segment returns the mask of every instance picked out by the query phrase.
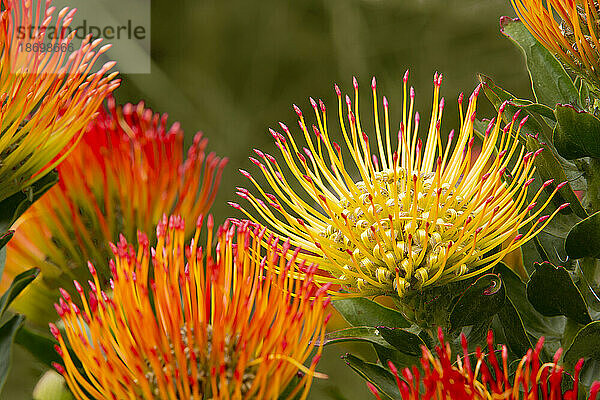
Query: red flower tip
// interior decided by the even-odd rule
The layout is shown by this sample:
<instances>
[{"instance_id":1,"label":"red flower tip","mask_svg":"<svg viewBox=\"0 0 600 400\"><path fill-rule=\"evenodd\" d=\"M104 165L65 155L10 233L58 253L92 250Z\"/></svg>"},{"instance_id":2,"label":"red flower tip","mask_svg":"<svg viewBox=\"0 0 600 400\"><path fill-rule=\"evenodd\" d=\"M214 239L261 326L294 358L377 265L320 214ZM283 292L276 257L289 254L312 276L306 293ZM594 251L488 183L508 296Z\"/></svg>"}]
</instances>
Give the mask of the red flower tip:
<instances>
[{"instance_id":1,"label":"red flower tip","mask_svg":"<svg viewBox=\"0 0 600 400\"><path fill-rule=\"evenodd\" d=\"M558 207L559 212L560 211L570 206L570 203L566 203L562 204L562 205Z\"/></svg>"},{"instance_id":2,"label":"red flower tip","mask_svg":"<svg viewBox=\"0 0 600 400\"><path fill-rule=\"evenodd\" d=\"M334 88L337 96L340 97L341 97L341 91L338 85L336 84L334 84Z\"/></svg>"},{"instance_id":3,"label":"red flower tip","mask_svg":"<svg viewBox=\"0 0 600 400\"><path fill-rule=\"evenodd\" d=\"M79 282L77 280L73 280L73 283L76 289L76 290L79 294L83 293L83 289Z\"/></svg>"},{"instance_id":4,"label":"red flower tip","mask_svg":"<svg viewBox=\"0 0 600 400\"><path fill-rule=\"evenodd\" d=\"M49 323L49 327L52 334L57 341L60 340L60 332L54 323Z\"/></svg>"},{"instance_id":5,"label":"red flower tip","mask_svg":"<svg viewBox=\"0 0 600 400\"><path fill-rule=\"evenodd\" d=\"M55 362L52 362L52 365L56 370L59 374L63 375L65 374L65 370L63 366Z\"/></svg>"},{"instance_id":6,"label":"red flower tip","mask_svg":"<svg viewBox=\"0 0 600 400\"><path fill-rule=\"evenodd\" d=\"M59 291L61 295L64 299L65 301L69 302L71 301L71 297L69 293L65 290L63 288L59 288Z\"/></svg>"},{"instance_id":7,"label":"red flower tip","mask_svg":"<svg viewBox=\"0 0 600 400\"><path fill-rule=\"evenodd\" d=\"M297 114L299 118L302 118L303 117L302 112L298 106L294 104L293 103L293 108L296 113Z\"/></svg>"},{"instance_id":8,"label":"red flower tip","mask_svg":"<svg viewBox=\"0 0 600 400\"><path fill-rule=\"evenodd\" d=\"M89 270L92 275L95 276L96 274L96 270L92 263L89 261L88 260L87 265Z\"/></svg>"}]
</instances>

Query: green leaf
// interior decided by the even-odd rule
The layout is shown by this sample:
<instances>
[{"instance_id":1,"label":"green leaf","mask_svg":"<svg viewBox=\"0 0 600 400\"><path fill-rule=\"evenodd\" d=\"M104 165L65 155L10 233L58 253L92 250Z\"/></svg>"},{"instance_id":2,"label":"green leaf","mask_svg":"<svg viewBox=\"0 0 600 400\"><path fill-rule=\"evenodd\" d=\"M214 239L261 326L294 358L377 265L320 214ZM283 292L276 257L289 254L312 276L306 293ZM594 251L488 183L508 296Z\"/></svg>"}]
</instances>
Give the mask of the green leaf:
<instances>
[{"instance_id":1,"label":"green leaf","mask_svg":"<svg viewBox=\"0 0 600 400\"><path fill-rule=\"evenodd\" d=\"M565 268L561 267L557 267L547 262L533 264L537 268L531 276L527 286L527 297L529 301L537 311L546 316L553 316L564 315L580 324L584 325L591 322L584 300L579 290L575 285Z\"/></svg>"},{"instance_id":2,"label":"green leaf","mask_svg":"<svg viewBox=\"0 0 600 400\"><path fill-rule=\"evenodd\" d=\"M14 230L8 230L7 232L3 234L0 238L0 279L2 276L6 260L6 249L5 247L7 243L11 240L14 234Z\"/></svg>"},{"instance_id":3,"label":"green leaf","mask_svg":"<svg viewBox=\"0 0 600 400\"><path fill-rule=\"evenodd\" d=\"M499 263L494 267L494 271L500 275L505 287L507 296L512 302L519 313L527 332L534 334L536 336L552 336L557 337L562 336L562 332L564 328L564 318L551 318L541 315L531 304L527 299L526 286L516 274L507 266L503 263Z\"/></svg>"},{"instance_id":4,"label":"green leaf","mask_svg":"<svg viewBox=\"0 0 600 400\"><path fill-rule=\"evenodd\" d=\"M380 345L392 349L393 347L386 341L375 327L360 326L358 327L354 327L342 329L327 333L324 338L323 345L355 341L367 342ZM321 342L317 339L316 343L317 345Z\"/></svg>"},{"instance_id":5,"label":"green leaf","mask_svg":"<svg viewBox=\"0 0 600 400\"><path fill-rule=\"evenodd\" d=\"M506 296L504 285L498 275L494 274L487 274L477 279L472 285L468 287L455 304L450 313L449 321L450 323L450 331L466 326L472 325L490 318L497 313L504 304Z\"/></svg>"},{"instance_id":6,"label":"green leaf","mask_svg":"<svg viewBox=\"0 0 600 400\"><path fill-rule=\"evenodd\" d=\"M577 111L572 105L567 105L557 104L555 111L557 122L553 134L553 141L554 145L561 156L569 160L586 157L600 158L600 142L598 139L600 136L600 120L593 115L584 111Z\"/></svg>"},{"instance_id":7,"label":"green leaf","mask_svg":"<svg viewBox=\"0 0 600 400\"><path fill-rule=\"evenodd\" d=\"M54 169L31 186L5 199L0 202L0 220L5 226L9 226L33 204L38 199L45 193L55 184L59 181L58 174Z\"/></svg>"},{"instance_id":8,"label":"green leaf","mask_svg":"<svg viewBox=\"0 0 600 400\"><path fill-rule=\"evenodd\" d=\"M357 326L377 326L398 327L405 328L410 326L410 323L403 317L401 313L390 308L385 307L375 302L365 298L358 298L353 298L334 300L333 305L350 325Z\"/></svg>"},{"instance_id":9,"label":"green leaf","mask_svg":"<svg viewBox=\"0 0 600 400\"><path fill-rule=\"evenodd\" d=\"M534 162L542 182L553 178L555 183L546 189L553 190L555 185L569 180L566 174L558 154L551 144L552 130L543 119L537 117L526 110L525 111L508 103L502 116L504 123L510 123L516 112L520 111L520 117L530 116L521 129L522 136L521 140L528 150L534 152L542 148L544 149ZM497 111L505 101L515 101L515 96L496 85L492 79L480 73L478 76L486 95ZM557 192L554 204L555 208L566 202L571 204L564 212L572 211L581 218L586 218L587 214L569 183ZM539 133L546 139L542 140L535 139Z\"/></svg>"},{"instance_id":10,"label":"green leaf","mask_svg":"<svg viewBox=\"0 0 600 400\"><path fill-rule=\"evenodd\" d=\"M14 230L10 230L0 236L0 248L2 248L11 240L14 235Z\"/></svg>"},{"instance_id":11,"label":"green leaf","mask_svg":"<svg viewBox=\"0 0 600 400\"><path fill-rule=\"evenodd\" d=\"M514 99L511 103L519 107L520 109L528 111L530 113L536 113L556 123L556 117L553 109L543 104L538 103L534 103L526 105L519 105Z\"/></svg>"},{"instance_id":12,"label":"green leaf","mask_svg":"<svg viewBox=\"0 0 600 400\"><path fill-rule=\"evenodd\" d=\"M370 382L381 392L393 399L400 399L401 395L397 384L394 375L389 371L379 365L363 361L363 360L351 354L346 354L343 358L350 367L362 377Z\"/></svg>"},{"instance_id":13,"label":"green leaf","mask_svg":"<svg viewBox=\"0 0 600 400\"><path fill-rule=\"evenodd\" d=\"M533 346L527 334L521 317L511 299L507 297L505 304L498 312L498 318L501 324L501 329L504 331L505 343L513 353L519 357L527 353L528 349L533 348Z\"/></svg>"},{"instance_id":14,"label":"green leaf","mask_svg":"<svg viewBox=\"0 0 600 400\"><path fill-rule=\"evenodd\" d=\"M576 259L586 257L600 258L600 211L599 211L578 223L570 230L566 238L564 246L566 252L571 258Z\"/></svg>"},{"instance_id":15,"label":"green leaf","mask_svg":"<svg viewBox=\"0 0 600 400\"><path fill-rule=\"evenodd\" d=\"M17 332L24 322L25 317L19 314L14 316L3 325L0 329L0 393L1 393L9 373L12 359L12 345Z\"/></svg>"},{"instance_id":16,"label":"green leaf","mask_svg":"<svg viewBox=\"0 0 600 400\"><path fill-rule=\"evenodd\" d=\"M578 331L573 340L573 341L565 353L564 358L565 364L572 366L581 358L591 358L596 360L600 360L600 321L595 321L588 324Z\"/></svg>"},{"instance_id":17,"label":"green leaf","mask_svg":"<svg viewBox=\"0 0 600 400\"><path fill-rule=\"evenodd\" d=\"M553 107L558 103L578 105L579 94L573 82L559 61L534 38L521 21L508 18L501 19L502 33L518 45L523 52L526 58L527 67L530 77L534 94L538 103L542 103Z\"/></svg>"},{"instance_id":18,"label":"green leaf","mask_svg":"<svg viewBox=\"0 0 600 400\"><path fill-rule=\"evenodd\" d=\"M28 270L21 273L15 277L8 290L4 293L0 299L0 319L4 314L4 313L13 300L24 290L26 286L30 284L38 275L40 271L39 268L33 268Z\"/></svg>"},{"instance_id":19,"label":"green leaf","mask_svg":"<svg viewBox=\"0 0 600 400\"><path fill-rule=\"evenodd\" d=\"M384 340L400 352L413 356L420 356L422 353L422 346L426 345L420 337L410 332L400 328L390 328L382 326L377 328Z\"/></svg>"},{"instance_id":20,"label":"green leaf","mask_svg":"<svg viewBox=\"0 0 600 400\"><path fill-rule=\"evenodd\" d=\"M15 343L21 346L27 350L39 361L49 368L53 368L52 364L53 362L62 363L61 359L55 351L54 346L57 342L52 338L38 333L31 330L24 325L16 334L15 339ZM80 363L76 358L74 361L76 365Z\"/></svg>"}]
</instances>

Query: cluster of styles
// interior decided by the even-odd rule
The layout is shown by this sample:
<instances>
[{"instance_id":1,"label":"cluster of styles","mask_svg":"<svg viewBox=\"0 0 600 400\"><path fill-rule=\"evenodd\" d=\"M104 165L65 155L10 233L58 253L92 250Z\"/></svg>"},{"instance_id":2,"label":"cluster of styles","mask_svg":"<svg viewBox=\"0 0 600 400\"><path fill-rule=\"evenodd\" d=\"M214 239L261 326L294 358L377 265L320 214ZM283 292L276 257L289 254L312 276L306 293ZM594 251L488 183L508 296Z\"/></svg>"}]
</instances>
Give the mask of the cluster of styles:
<instances>
[{"instance_id":1,"label":"cluster of styles","mask_svg":"<svg viewBox=\"0 0 600 400\"><path fill-rule=\"evenodd\" d=\"M280 154L278 158L257 148L251 160L261 174L241 170L252 188L237 188L242 204L231 202L233 215L217 228L210 213L228 159L207 152L207 140L200 131L184 152L184 134L178 123L168 126L166 114L154 113L142 103L118 105L110 94L120 85L112 61L93 73L97 59L111 47L89 37L67 58L64 53L24 51L33 43L49 40L51 46L69 46L75 34L69 27L76 11L66 8L57 13L50 1L3 0L0 17L0 244L6 253L0 288L7 293L1 298L0 319L9 305L15 314L1 326L3 354L14 340L26 347L40 346L23 323L49 325L57 358L39 357L60 374L75 399L307 399L313 379L328 377L317 369L325 344L356 340L371 343L378 356L377 364L346 354L346 363L366 379L370 391L376 399L596 399L600 388L593 373L599 352L582 342L600 343L600 329L566 268L510 264L504 269L506 256L517 253L522 261L522 246L533 240L544 261L549 261L540 235L565 215L580 212L573 236L589 225L600 205L587 191L586 198L592 199L583 207L562 173L548 173L554 160L600 158L600 154L565 153L563 108L519 100L488 81L481 81L466 101L462 93L458 99L460 126L457 131L442 134L441 122L446 101L440 97L442 74L434 74L432 111L423 133L413 90L404 74L399 123L387 98L378 96L375 77L372 80L372 127L367 127L360 115L358 81L354 79L351 97L335 85L337 109L329 114L323 101L309 98L315 117L312 124L295 104L299 129L269 129ZM579 83L582 112L594 118L599 92L600 9L594 0L512 0L521 21L504 22L505 34L542 44L551 60L575 88ZM534 274L554 274L584 307L556 299L550 306L536 298ZM497 115L485 124L476 115L477 102L483 91L497 109ZM534 121L554 124L554 145L529 132ZM352 326L337 332L325 332L333 305ZM569 257L588 260L582 276L597 269L594 258L567 243ZM564 334L547 347L542 336L558 331L546 317L560 316ZM391 297L395 310L381 305L370 298ZM579 80L572 81L554 56L558 57ZM29 35L19 35L19 27L30 26ZM538 318L533 329L528 309ZM494 345L494 334L507 344ZM598 284L588 280L593 295ZM328 117L339 129L329 129Z\"/></svg>"}]
</instances>

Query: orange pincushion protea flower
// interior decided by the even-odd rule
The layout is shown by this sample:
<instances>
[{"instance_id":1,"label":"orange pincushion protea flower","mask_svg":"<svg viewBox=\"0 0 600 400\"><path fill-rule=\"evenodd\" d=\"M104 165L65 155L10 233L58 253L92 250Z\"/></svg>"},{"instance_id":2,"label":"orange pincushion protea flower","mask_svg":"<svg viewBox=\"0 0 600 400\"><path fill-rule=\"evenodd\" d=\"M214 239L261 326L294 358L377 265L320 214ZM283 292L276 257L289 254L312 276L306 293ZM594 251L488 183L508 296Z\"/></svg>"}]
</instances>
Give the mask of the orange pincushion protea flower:
<instances>
[{"instance_id":1,"label":"orange pincushion protea flower","mask_svg":"<svg viewBox=\"0 0 600 400\"><path fill-rule=\"evenodd\" d=\"M16 234L8 245L4 284L8 285L13 277L27 268L34 266L41 268L42 274L27 290L27 295L17 300L14 307L25 312L39 322L47 322L49 307L58 287L66 285L74 279L83 279L88 272L82 266L89 260L97 266L101 284L105 285L109 274L108 263L112 253L107 243L117 241L120 232L128 238L135 237L136 229L151 231L164 212L174 212L189 220L195 220L198 216L207 212L215 197L226 160L206 153L207 139L197 133L185 159L184 154L184 135L177 122L168 128L166 115L154 114L142 104L116 107L111 97L106 111L102 106L98 116L90 126L76 149L58 168L60 182L43 196L15 223ZM188 227L186 237L190 237L194 230Z\"/></svg>"},{"instance_id":2,"label":"orange pincushion protea flower","mask_svg":"<svg viewBox=\"0 0 600 400\"><path fill-rule=\"evenodd\" d=\"M434 76L434 102L425 144L418 137L420 118L417 112L413 119L414 89L407 98L408 70L404 78L404 99L398 141L392 144L387 99L383 98L384 123L381 127L375 79L372 83L376 146L372 147L360 121L358 105L358 82L354 80L354 107L349 96L345 97L346 111L340 89L336 86L339 122L346 152L334 141L328 128L325 104L311 100L317 122L309 128L300 109L294 106L299 119L300 135L292 134L286 125L280 124L284 134L270 130L285 162L281 164L271 155L255 150L261 160L251 159L260 169L266 181L263 185L246 171L241 171L252 183L261 195L257 196L245 188L238 188L238 194L250 202L254 212L244 210L238 203L230 203L254 221L263 220L274 233L290 238L293 245L303 248L307 260L318 264L325 274L315 277L318 281L338 284L355 295L396 294L400 297L423 289L473 277L491 268L507 254L540 232L550 220L551 216L538 217L553 196L566 182L556 186L546 203L536 208L536 202L543 190L554 184L548 180L531 199L527 199L527 188L533 182L534 162L540 151L525 153L517 138L526 119L517 122L518 115L502 130L500 126L504 105L488 126L479 156L472 160L476 103L480 87L471 95L465 115L462 111L462 94L459 99L462 126L456 138L451 130L447 146L443 149L440 128L444 99L439 97L442 76ZM286 164L291 173L283 172ZM527 226L526 230L520 235L519 230Z\"/></svg>"},{"instance_id":3,"label":"orange pincushion protea flower","mask_svg":"<svg viewBox=\"0 0 600 400\"><path fill-rule=\"evenodd\" d=\"M184 245L184 221L178 217L164 218L156 229L158 238L156 249L151 249L147 236L139 234L137 251L122 238L113 249L116 261L112 263L111 297L102 291L95 268L88 264L94 281L89 283L92 289L87 299L80 284L74 282L84 308L78 307L67 292L61 289L62 297L55 306L64 324L64 335L51 323L51 331L59 342L57 349L65 365L54 364L78 399L208 399L276 399L296 375L302 376L289 395L291 399L302 390L302 398L306 398L322 349L320 345L308 368L303 365L317 341L322 344L328 318L324 311L329 301L325 288L319 289L308 280L295 279L296 264L294 256L287 260L284 253L280 258L276 239L270 238L266 253L261 254L260 241L264 232L255 231L251 238L248 223L230 228L226 225L218 230L216 256L212 254L212 217L208 221L208 240L204 251L198 244L201 221L189 246ZM78 371L72 356L78 357L83 368ZM273 265L278 265L284 273L275 275Z\"/></svg>"},{"instance_id":4,"label":"orange pincushion protea flower","mask_svg":"<svg viewBox=\"0 0 600 400\"><path fill-rule=\"evenodd\" d=\"M99 47L102 40L91 41L91 36L87 37L80 48L69 54L68 50L76 31L65 37L65 30L72 21L75 10L63 9L56 15L50 1L1 0L0 27L0 201L34 183L62 161L80 138L87 124L96 112L103 99L119 85L120 80L115 80L116 72L104 76L116 63L110 62L101 67L98 72L91 74L94 63L110 46ZM30 46L45 44L55 47L58 51L36 51ZM53 30L59 34L50 38L45 35Z\"/></svg>"},{"instance_id":5,"label":"orange pincushion protea flower","mask_svg":"<svg viewBox=\"0 0 600 400\"><path fill-rule=\"evenodd\" d=\"M576 400L579 388L579 378L583 363L583 358L575 366L574 382L572 389L564 391L561 385L566 372L558 363L563 349L557 351L552 362L543 363L539 360L544 338L540 338L534 350L530 349L520 361L513 377L509 378L508 359L508 350L504 344L501 349L501 360L496 357L497 351L494 347L492 330L488 331L488 354L484 353L479 347L476 352L476 359L472 361L470 357L465 336L461 334L463 357L458 356L453 360L449 342L445 343L441 328L437 332L441 346L436 347L437 358L425 347L421 361L422 371L413 366L412 371L406 367L400 374L392 362L387 363L396 380L402 400L417 400L421 399L442 400L450 399L457 400L486 400L490 399L505 400L531 399L550 400ZM600 382L594 382L588 400L595 400L600 389ZM367 383L368 387L378 400L381 400L378 391L374 385Z\"/></svg>"},{"instance_id":6,"label":"orange pincushion protea flower","mask_svg":"<svg viewBox=\"0 0 600 400\"><path fill-rule=\"evenodd\" d=\"M574 70L587 78L597 86L600 85L600 9L597 1L591 0L511 0L513 7L524 24L540 43Z\"/></svg>"}]
</instances>

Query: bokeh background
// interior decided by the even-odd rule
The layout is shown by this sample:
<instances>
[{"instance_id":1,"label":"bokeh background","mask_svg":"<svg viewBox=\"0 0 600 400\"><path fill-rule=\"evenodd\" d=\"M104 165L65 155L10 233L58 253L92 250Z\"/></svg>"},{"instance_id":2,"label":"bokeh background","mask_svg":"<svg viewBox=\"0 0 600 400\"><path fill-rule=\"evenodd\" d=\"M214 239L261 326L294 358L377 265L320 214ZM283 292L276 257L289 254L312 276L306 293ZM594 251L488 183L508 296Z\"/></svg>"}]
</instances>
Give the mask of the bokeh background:
<instances>
[{"instance_id":1,"label":"bokeh background","mask_svg":"<svg viewBox=\"0 0 600 400\"><path fill-rule=\"evenodd\" d=\"M520 53L499 31L499 18L503 15L515 16L508 0L261 0L152 0L152 74L122 76L124 82L115 94L119 102L137 102L141 100L156 111L169 113L171 122L180 121L187 134L188 145L195 131L202 130L210 140L209 149L230 158L213 211L217 222L237 213L226 202L235 199L235 187L247 184L237 169L255 170L248 159L253 147L277 153L267 129L282 121L295 128L296 116L291 106L295 102L307 112L311 109L307 97L322 98L331 110L337 102L332 83L337 82L344 91L352 90L352 75L357 77L364 93L370 95L370 78L377 76L379 95L385 94L390 101L393 129L397 129L403 74L410 67L410 82L417 90L417 108L425 119L431 107L432 78L435 71L444 72L442 93L446 98L444 131L458 127L456 99L462 90L469 95L477 83L476 73L485 73L518 96L531 97L527 73ZM310 399L371 399L364 381L352 372L339 357L347 351L359 352L369 358L368 349L340 345L326 348L319 369L331 378L314 383ZM10 378L3 395L7 399L30 399L33 388L43 370L28 354L17 348ZM492 109L482 96L478 110L478 118L493 117ZM343 321L338 317L332 321L331 328L343 328ZM370 109L364 101L362 115Z\"/></svg>"}]
</instances>

